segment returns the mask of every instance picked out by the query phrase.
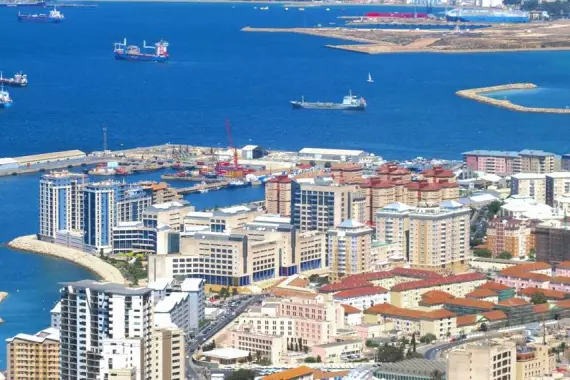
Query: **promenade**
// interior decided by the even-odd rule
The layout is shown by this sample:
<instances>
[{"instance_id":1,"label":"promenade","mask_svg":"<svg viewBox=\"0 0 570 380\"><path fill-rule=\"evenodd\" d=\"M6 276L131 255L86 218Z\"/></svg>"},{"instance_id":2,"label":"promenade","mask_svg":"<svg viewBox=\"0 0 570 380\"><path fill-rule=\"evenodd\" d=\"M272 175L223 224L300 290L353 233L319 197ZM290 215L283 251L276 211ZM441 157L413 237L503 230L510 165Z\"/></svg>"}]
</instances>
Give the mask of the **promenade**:
<instances>
[{"instance_id":1,"label":"promenade","mask_svg":"<svg viewBox=\"0 0 570 380\"><path fill-rule=\"evenodd\" d=\"M82 251L67 247L56 245L52 243L37 240L36 235L28 235L26 236L18 237L7 244L10 248L22 251L51 256L71 262L83 267L98 276L104 281L122 284L127 283L118 269L102 260L96 256Z\"/></svg>"}]
</instances>

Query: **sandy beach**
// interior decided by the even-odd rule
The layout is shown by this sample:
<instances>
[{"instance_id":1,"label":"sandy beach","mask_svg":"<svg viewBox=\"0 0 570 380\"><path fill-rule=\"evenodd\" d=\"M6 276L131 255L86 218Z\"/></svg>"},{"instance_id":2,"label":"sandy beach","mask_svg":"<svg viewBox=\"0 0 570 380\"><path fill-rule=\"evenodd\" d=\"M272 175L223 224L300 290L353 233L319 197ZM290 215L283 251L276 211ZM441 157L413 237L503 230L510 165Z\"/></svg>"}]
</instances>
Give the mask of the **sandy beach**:
<instances>
[{"instance_id":1,"label":"sandy beach","mask_svg":"<svg viewBox=\"0 0 570 380\"><path fill-rule=\"evenodd\" d=\"M95 256L72 248L61 246L46 242L37 240L36 235L28 235L19 237L6 244L10 248L22 251L39 254L52 256L58 258L74 263L83 267L101 278L101 280L116 283L125 284L126 282L119 270L106 262Z\"/></svg>"}]
</instances>

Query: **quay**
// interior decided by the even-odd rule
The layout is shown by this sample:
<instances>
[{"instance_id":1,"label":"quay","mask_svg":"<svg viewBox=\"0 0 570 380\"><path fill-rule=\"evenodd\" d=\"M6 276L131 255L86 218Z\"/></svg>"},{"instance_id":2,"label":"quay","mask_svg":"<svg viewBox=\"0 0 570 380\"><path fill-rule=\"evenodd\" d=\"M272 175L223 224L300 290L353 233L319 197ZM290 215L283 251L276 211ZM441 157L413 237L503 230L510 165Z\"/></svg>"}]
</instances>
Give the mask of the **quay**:
<instances>
[{"instance_id":1,"label":"quay","mask_svg":"<svg viewBox=\"0 0 570 380\"><path fill-rule=\"evenodd\" d=\"M178 193L183 195L201 192L206 192L212 190L219 190L228 187L229 183L228 181L223 181L221 182L201 184L194 186L176 189Z\"/></svg>"},{"instance_id":2,"label":"quay","mask_svg":"<svg viewBox=\"0 0 570 380\"><path fill-rule=\"evenodd\" d=\"M491 98L481 94L503 91L536 89L538 86L531 83L515 83L513 84L502 85L487 87L462 90L456 92L456 95L468 99L487 104L508 109L514 111L520 112L537 113L566 114L570 114L570 108L550 108L528 107L512 103L511 101L505 99L503 100Z\"/></svg>"},{"instance_id":3,"label":"quay","mask_svg":"<svg viewBox=\"0 0 570 380\"><path fill-rule=\"evenodd\" d=\"M179 181L196 182L215 183L219 183L220 181L219 179L215 178L211 178L199 176L189 176L183 177L171 174L163 174L165 175L161 175L161 179L167 181Z\"/></svg>"}]
</instances>

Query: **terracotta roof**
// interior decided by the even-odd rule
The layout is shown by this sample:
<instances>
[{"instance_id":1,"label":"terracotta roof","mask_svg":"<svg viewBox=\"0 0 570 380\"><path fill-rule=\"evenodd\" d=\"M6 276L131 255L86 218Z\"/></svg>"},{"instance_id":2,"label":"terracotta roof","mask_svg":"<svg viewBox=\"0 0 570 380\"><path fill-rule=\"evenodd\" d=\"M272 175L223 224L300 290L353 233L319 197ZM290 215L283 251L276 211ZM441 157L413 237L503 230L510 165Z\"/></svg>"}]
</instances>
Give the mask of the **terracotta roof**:
<instances>
[{"instance_id":1,"label":"terracotta roof","mask_svg":"<svg viewBox=\"0 0 570 380\"><path fill-rule=\"evenodd\" d=\"M342 304L340 305L343 307L345 314L358 314L362 312L361 310L357 308L350 305Z\"/></svg>"},{"instance_id":2,"label":"terracotta roof","mask_svg":"<svg viewBox=\"0 0 570 380\"><path fill-rule=\"evenodd\" d=\"M570 261L563 261L556 265L556 268L559 268L570 269Z\"/></svg>"},{"instance_id":3,"label":"terracotta roof","mask_svg":"<svg viewBox=\"0 0 570 380\"><path fill-rule=\"evenodd\" d=\"M431 183L426 180L420 180L422 181L412 182L406 185L407 190L428 191L439 191L441 188L440 184L436 183Z\"/></svg>"},{"instance_id":4,"label":"terracotta roof","mask_svg":"<svg viewBox=\"0 0 570 380\"><path fill-rule=\"evenodd\" d=\"M442 298L444 299L453 298L455 297L451 294L447 292L439 290L432 290L422 294L422 298L424 299L429 298Z\"/></svg>"},{"instance_id":5,"label":"terracotta roof","mask_svg":"<svg viewBox=\"0 0 570 380\"><path fill-rule=\"evenodd\" d=\"M342 299L345 298L351 298L367 296L379 294L383 294L388 292L388 290L382 287L378 286L368 286L370 287L365 287L341 291L333 295L333 297Z\"/></svg>"},{"instance_id":6,"label":"terracotta roof","mask_svg":"<svg viewBox=\"0 0 570 380\"><path fill-rule=\"evenodd\" d=\"M553 290L549 289L533 288L525 288L518 292L519 295L523 295L530 296L540 293L544 294L547 298L554 299L561 299L559 300L565 299L565 296L569 294L568 293L561 291Z\"/></svg>"},{"instance_id":7,"label":"terracotta roof","mask_svg":"<svg viewBox=\"0 0 570 380\"><path fill-rule=\"evenodd\" d=\"M431 320L438 319L456 317L456 314L448 310L442 309L438 310L435 310L430 312L426 312L424 315L425 320L426 319L433 319Z\"/></svg>"},{"instance_id":8,"label":"terracotta roof","mask_svg":"<svg viewBox=\"0 0 570 380\"><path fill-rule=\"evenodd\" d=\"M497 296L497 293L490 289L479 288L465 295L465 297L470 298L483 298Z\"/></svg>"},{"instance_id":9,"label":"terracotta roof","mask_svg":"<svg viewBox=\"0 0 570 380\"><path fill-rule=\"evenodd\" d=\"M511 289L510 287L504 284L499 283L495 282L488 282L478 287L478 289L488 289L498 291L504 290Z\"/></svg>"},{"instance_id":10,"label":"terracotta roof","mask_svg":"<svg viewBox=\"0 0 570 380\"><path fill-rule=\"evenodd\" d=\"M299 291L281 288L276 288L271 291L275 297L298 297L303 298L314 299L317 295L316 293Z\"/></svg>"},{"instance_id":11,"label":"terracotta roof","mask_svg":"<svg viewBox=\"0 0 570 380\"><path fill-rule=\"evenodd\" d=\"M467 315L459 316L457 317L456 322L457 327L468 326L476 324L477 319L477 315L475 314L469 314L471 315Z\"/></svg>"},{"instance_id":12,"label":"terracotta roof","mask_svg":"<svg viewBox=\"0 0 570 380\"><path fill-rule=\"evenodd\" d=\"M436 272L425 270L416 269L399 267L391 270L392 274L395 275L404 277L419 278L425 279L434 278L442 278L442 276Z\"/></svg>"},{"instance_id":13,"label":"terracotta roof","mask_svg":"<svg viewBox=\"0 0 570 380\"><path fill-rule=\"evenodd\" d=\"M506 268L500 271L500 274L505 275L516 276L524 272L531 272L539 270L550 269L552 268L552 265L544 262L537 262L535 263L527 263L514 266Z\"/></svg>"},{"instance_id":14,"label":"terracotta roof","mask_svg":"<svg viewBox=\"0 0 570 380\"><path fill-rule=\"evenodd\" d=\"M260 379L265 380L292 380L300 377L310 375L315 371L311 368L304 366L299 367L280 372L265 376Z\"/></svg>"},{"instance_id":15,"label":"terracotta roof","mask_svg":"<svg viewBox=\"0 0 570 380\"><path fill-rule=\"evenodd\" d=\"M526 301L520 298L509 298L511 299L501 301L497 304L503 306L512 307L524 305L526 305L530 304Z\"/></svg>"},{"instance_id":16,"label":"terracotta roof","mask_svg":"<svg viewBox=\"0 0 570 380\"><path fill-rule=\"evenodd\" d=\"M501 276L506 277L512 277L520 279L533 281L540 282L545 282L550 280L552 278L549 276L544 274L529 272L519 272L517 273L501 274Z\"/></svg>"},{"instance_id":17,"label":"terracotta roof","mask_svg":"<svg viewBox=\"0 0 570 380\"><path fill-rule=\"evenodd\" d=\"M570 277L564 276L556 276L551 279L551 283L569 284L570 284Z\"/></svg>"},{"instance_id":18,"label":"terracotta roof","mask_svg":"<svg viewBox=\"0 0 570 380\"><path fill-rule=\"evenodd\" d=\"M450 299L445 302L446 305L452 305L457 306L474 308L484 310L492 310L495 305L494 303L490 302L467 298L456 298L454 299Z\"/></svg>"},{"instance_id":19,"label":"terracotta roof","mask_svg":"<svg viewBox=\"0 0 570 380\"><path fill-rule=\"evenodd\" d=\"M349 375L349 371L345 370L337 371L329 371L329 372L318 370L314 370L313 377L314 380L326 380L336 378L343 378Z\"/></svg>"},{"instance_id":20,"label":"terracotta roof","mask_svg":"<svg viewBox=\"0 0 570 380\"><path fill-rule=\"evenodd\" d=\"M292 181L292 179L287 176L278 176L280 177L275 177L267 181L267 182L272 183L291 183Z\"/></svg>"},{"instance_id":21,"label":"terracotta roof","mask_svg":"<svg viewBox=\"0 0 570 380\"><path fill-rule=\"evenodd\" d=\"M337 283L329 284L325 285L319 289L319 293L331 293L338 292L344 290L353 289L361 287L368 287L373 285L368 281L359 279L352 281L345 281Z\"/></svg>"},{"instance_id":22,"label":"terracotta roof","mask_svg":"<svg viewBox=\"0 0 570 380\"><path fill-rule=\"evenodd\" d=\"M380 271L378 272L369 272L351 275L346 277L341 282L359 281L363 280L368 281L373 281L383 279L390 278L394 277L391 271Z\"/></svg>"},{"instance_id":23,"label":"terracotta roof","mask_svg":"<svg viewBox=\"0 0 570 380\"><path fill-rule=\"evenodd\" d=\"M498 310L492 310L494 311L485 312L481 314L487 319L487 320L492 321L502 320L507 319L507 315L502 311Z\"/></svg>"},{"instance_id":24,"label":"terracotta roof","mask_svg":"<svg viewBox=\"0 0 570 380\"><path fill-rule=\"evenodd\" d=\"M467 282L486 279L486 277L483 273L469 273L438 278L402 283L396 285L390 290L395 291L404 291L408 290L425 288L444 285L458 283Z\"/></svg>"},{"instance_id":25,"label":"terracotta roof","mask_svg":"<svg viewBox=\"0 0 570 380\"><path fill-rule=\"evenodd\" d=\"M168 188L168 184L163 182L159 183L155 183L151 184L151 190L155 191L167 189Z\"/></svg>"},{"instance_id":26,"label":"terracotta roof","mask_svg":"<svg viewBox=\"0 0 570 380\"><path fill-rule=\"evenodd\" d=\"M567 309L570 308L570 300L564 300L556 303L556 306L563 309Z\"/></svg>"},{"instance_id":27,"label":"terracotta roof","mask_svg":"<svg viewBox=\"0 0 570 380\"><path fill-rule=\"evenodd\" d=\"M370 177L362 186L363 188L388 189L394 188L395 184L391 181L378 178Z\"/></svg>"},{"instance_id":28,"label":"terracotta roof","mask_svg":"<svg viewBox=\"0 0 570 380\"><path fill-rule=\"evenodd\" d=\"M388 304L379 304L371 307L365 310L365 314L379 314L405 318L412 319L421 319L425 314L425 312L409 309L401 308Z\"/></svg>"},{"instance_id":29,"label":"terracotta roof","mask_svg":"<svg viewBox=\"0 0 570 380\"><path fill-rule=\"evenodd\" d=\"M423 175L427 177L455 177L454 171L448 170L440 166L434 166L433 168L427 169L422 172Z\"/></svg>"},{"instance_id":30,"label":"terracotta roof","mask_svg":"<svg viewBox=\"0 0 570 380\"><path fill-rule=\"evenodd\" d=\"M545 304L540 304L534 305L533 309L533 313L545 313L549 311L550 309L550 305L547 303L543 303Z\"/></svg>"}]
</instances>

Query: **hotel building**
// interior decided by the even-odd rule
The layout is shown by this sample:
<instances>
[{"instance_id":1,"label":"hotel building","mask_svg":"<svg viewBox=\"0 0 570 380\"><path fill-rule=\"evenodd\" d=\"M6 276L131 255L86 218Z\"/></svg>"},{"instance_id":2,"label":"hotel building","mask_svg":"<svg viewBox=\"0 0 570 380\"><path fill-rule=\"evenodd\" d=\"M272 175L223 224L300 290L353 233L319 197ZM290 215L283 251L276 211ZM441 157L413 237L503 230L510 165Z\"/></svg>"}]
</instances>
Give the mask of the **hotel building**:
<instances>
[{"instance_id":1,"label":"hotel building","mask_svg":"<svg viewBox=\"0 0 570 380\"><path fill-rule=\"evenodd\" d=\"M20 333L13 337L6 340L7 360L7 380L34 380L38 379L51 380L59 380L59 352L60 338L58 329L51 327L32 335Z\"/></svg>"}]
</instances>

